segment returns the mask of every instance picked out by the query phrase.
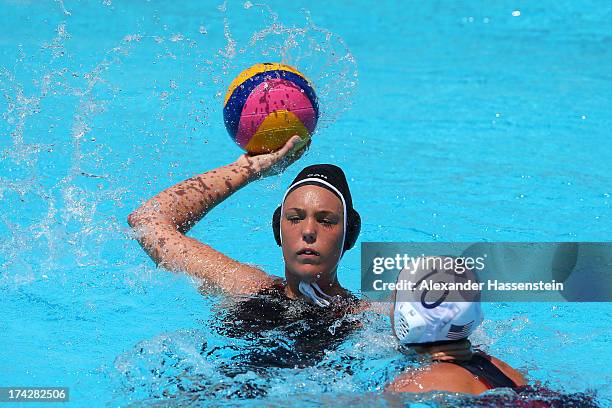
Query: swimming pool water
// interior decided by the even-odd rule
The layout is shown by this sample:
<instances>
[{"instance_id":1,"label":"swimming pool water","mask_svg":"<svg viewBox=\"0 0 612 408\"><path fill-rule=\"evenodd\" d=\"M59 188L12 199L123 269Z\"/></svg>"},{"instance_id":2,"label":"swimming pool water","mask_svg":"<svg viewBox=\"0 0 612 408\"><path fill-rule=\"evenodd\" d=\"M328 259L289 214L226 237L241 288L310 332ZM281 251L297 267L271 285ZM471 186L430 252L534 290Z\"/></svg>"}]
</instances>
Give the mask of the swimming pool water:
<instances>
[{"instance_id":1,"label":"swimming pool water","mask_svg":"<svg viewBox=\"0 0 612 408\"><path fill-rule=\"evenodd\" d=\"M267 386L267 394L254 402L281 405L287 400L311 405L344 402L352 404L443 403L440 396L385 398L379 391L409 361L397 351L385 320L371 315L357 317L370 323L315 366L229 378L217 369L224 357L208 359L201 349L229 343L211 329L210 319L221 299L201 295L190 278L156 269L133 239L125 218L139 203L173 183L234 160L241 153L228 136L222 122L222 96L234 75L255 62L280 60L297 66L316 83L323 114L309 153L283 175L253 183L217 207L189 233L240 261L256 264L273 273L282 274L282 258L271 234L270 219L286 185L305 164L335 162L346 171L363 224L360 241L608 241L611 222L612 162L611 124L612 73L612 5L594 1L488 2L310 2L305 7L280 1L229 2L9 1L0 1L3 11L0 44L0 298L0 385L69 386L73 406L145 404L165 395L184 402L198 394L217 404L249 403L234 392L245 382ZM487 319L474 338L487 350L556 390L595 394L603 406L612 402L610 304L486 304ZM355 293L359 288L359 250L346 254L339 270L340 281ZM189 385L199 387L200 394L181 391Z\"/></svg>"}]
</instances>

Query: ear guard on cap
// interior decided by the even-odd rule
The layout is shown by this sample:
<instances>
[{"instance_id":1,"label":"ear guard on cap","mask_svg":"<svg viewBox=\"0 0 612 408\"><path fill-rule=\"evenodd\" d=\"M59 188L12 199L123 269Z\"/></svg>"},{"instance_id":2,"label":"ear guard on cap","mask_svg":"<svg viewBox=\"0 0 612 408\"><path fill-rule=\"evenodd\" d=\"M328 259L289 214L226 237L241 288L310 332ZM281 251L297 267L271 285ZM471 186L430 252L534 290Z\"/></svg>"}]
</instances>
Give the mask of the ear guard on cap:
<instances>
[{"instance_id":1,"label":"ear guard on cap","mask_svg":"<svg viewBox=\"0 0 612 408\"><path fill-rule=\"evenodd\" d=\"M361 226L361 219L359 213L355 210L351 208L348 212L347 219L347 230L345 236L345 241L343 251L351 249L355 244L360 232ZM272 220L272 227L275 240L278 246L281 246L280 226L281 214L281 206L278 206L273 215Z\"/></svg>"},{"instance_id":2,"label":"ear guard on cap","mask_svg":"<svg viewBox=\"0 0 612 408\"><path fill-rule=\"evenodd\" d=\"M401 344L414 343L420 339L427 328L427 323L423 318L411 304L407 302L400 302L395 307L394 316L394 325L393 329Z\"/></svg>"},{"instance_id":3,"label":"ear guard on cap","mask_svg":"<svg viewBox=\"0 0 612 408\"><path fill-rule=\"evenodd\" d=\"M278 206L274 212L273 214L272 221L272 227L275 240L278 246L281 246L280 228L281 206Z\"/></svg>"}]
</instances>

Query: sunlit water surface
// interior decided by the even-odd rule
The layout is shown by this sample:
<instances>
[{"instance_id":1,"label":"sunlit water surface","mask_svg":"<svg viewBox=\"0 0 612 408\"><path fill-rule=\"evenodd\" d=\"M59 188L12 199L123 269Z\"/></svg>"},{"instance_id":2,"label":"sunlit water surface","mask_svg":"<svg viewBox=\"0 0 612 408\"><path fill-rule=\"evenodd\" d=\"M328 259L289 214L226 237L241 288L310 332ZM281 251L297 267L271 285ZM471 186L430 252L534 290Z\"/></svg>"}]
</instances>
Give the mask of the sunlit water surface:
<instances>
[{"instance_id":1,"label":"sunlit water surface","mask_svg":"<svg viewBox=\"0 0 612 408\"><path fill-rule=\"evenodd\" d=\"M612 5L592 1L383 3L309 2L306 10L286 2L141 2L1 1L0 70L0 311L0 385L69 386L74 406L148 404L154 401L236 403L358 404L386 406L401 403L456 405L466 400L451 395L385 396L380 392L387 382L415 360L399 352L385 319L371 314L347 318L365 323L340 345L329 349L314 365L229 374L224 370L239 344L214 329L221 299L200 295L197 281L156 269L133 239L125 217L145 199L171 184L234 160L240 153L223 128L221 103L227 84L243 68L260 61L282 61L296 66L314 81L323 108L319 128L309 153L285 174L253 183L216 208L189 233L231 256L280 275L283 261L272 237L269 220L287 184L302 165L331 161L346 169L363 222L361 241L607 241L611 225L612 163L611 123L612 75ZM487 319L474 336L475 344L526 372L532 386L540 383L556 391L594 396L604 405L612 403L610 345L612 309L608 304L487 304ZM343 284L359 294L359 249L346 254L338 274ZM271 339L280 342L287 340L272 332Z\"/></svg>"}]
</instances>

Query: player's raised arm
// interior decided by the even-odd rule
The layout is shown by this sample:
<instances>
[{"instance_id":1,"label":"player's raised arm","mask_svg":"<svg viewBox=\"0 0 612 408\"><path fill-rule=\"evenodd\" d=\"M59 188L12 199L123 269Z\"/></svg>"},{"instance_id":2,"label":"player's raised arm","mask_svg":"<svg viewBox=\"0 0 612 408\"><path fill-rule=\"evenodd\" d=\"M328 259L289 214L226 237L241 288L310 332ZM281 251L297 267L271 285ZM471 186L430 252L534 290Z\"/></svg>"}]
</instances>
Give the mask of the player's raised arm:
<instances>
[{"instance_id":1,"label":"player's raised arm","mask_svg":"<svg viewBox=\"0 0 612 408\"><path fill-rule=\"evenodd\" d=\"M251 181L285 169L288 165L299 158L305 149L296 152L292 149L302 140L297 136L293 136L279 151L255 156L243 155L231 164L200 174L168 188L150 199L129 215L128 224L135 229L137 238L142 247L158 265L173 271L184 271L203 280L207 283L230 293L252 293L272 284L275 278L257 268L244 264L232 259L201 242L184 234L214 207Z\"/></svg>"}]
</instances>

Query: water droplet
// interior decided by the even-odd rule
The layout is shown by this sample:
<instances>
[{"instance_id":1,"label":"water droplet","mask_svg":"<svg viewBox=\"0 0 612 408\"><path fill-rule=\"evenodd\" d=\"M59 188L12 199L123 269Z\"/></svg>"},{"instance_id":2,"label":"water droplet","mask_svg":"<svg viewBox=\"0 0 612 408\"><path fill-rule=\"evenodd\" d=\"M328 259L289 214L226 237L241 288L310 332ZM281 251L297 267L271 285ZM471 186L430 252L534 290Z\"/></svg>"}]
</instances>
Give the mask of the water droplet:
<instances>
[{"instance_id":1,"label":"water droplet","mask_svg":"<svg viewBox=\"0 0 612 408\"><path fill-rule=\"evenodd\" d=\"M173 34L170 38L170 41L175 42L181 41L185 38L184 37L182 34L178 33L177 34Z\"/></svg>"}]
</instances>

